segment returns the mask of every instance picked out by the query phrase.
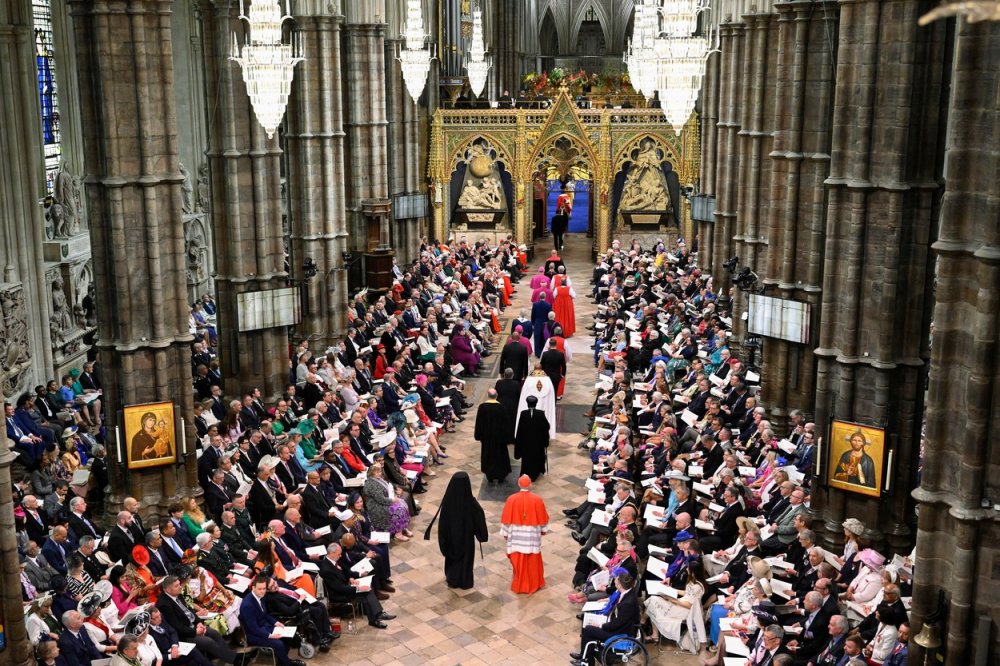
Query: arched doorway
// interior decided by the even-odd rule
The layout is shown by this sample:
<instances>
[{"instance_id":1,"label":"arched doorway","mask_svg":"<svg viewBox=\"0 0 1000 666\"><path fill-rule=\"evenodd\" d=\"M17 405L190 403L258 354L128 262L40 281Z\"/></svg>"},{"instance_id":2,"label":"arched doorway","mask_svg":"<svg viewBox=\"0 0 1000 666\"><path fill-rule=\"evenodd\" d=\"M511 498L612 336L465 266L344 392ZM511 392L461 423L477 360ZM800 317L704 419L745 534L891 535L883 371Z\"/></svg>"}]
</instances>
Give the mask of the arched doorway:
<instances>
[{"instance_id":1,"label":"arched doorway","mask_svg":"<svg viewBox=\"0 0 1000 666\"><path fill-rule=\"evenodd\" d=\"M568 233L592 233L594 222L594 208L595 174L590 155L573 138L564 135L554 139L538 153L534 161L532 177L535 200L532 208L533 220L533 236L536 240L550 231L551 221L556 211L557 200L561 194L566 193L572 201L572 210L569 222Z\"/></svg>"}]
</instances>

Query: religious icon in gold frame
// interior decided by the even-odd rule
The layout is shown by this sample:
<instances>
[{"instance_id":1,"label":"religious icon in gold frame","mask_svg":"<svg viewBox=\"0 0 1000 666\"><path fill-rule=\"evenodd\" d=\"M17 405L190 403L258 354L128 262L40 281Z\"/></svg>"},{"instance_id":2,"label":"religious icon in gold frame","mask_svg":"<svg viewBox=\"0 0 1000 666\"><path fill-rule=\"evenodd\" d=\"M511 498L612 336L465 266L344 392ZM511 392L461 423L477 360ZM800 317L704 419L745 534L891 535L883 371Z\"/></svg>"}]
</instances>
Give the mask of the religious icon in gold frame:
<instances>
[{"instance_id":1,"label":"religious icon in gold frame","mask_svg":"<svg viewBox=\"0 0 1000 666\"><path fill-rule=\"evenodd\" d=\"M161 402L127 406L123 410L124 432L124 446L128 469L133 469L173 464L177 459L177 450L174 405L170 402Z\"/></svg>"},{"instance_id":2,"label":"religious icon in gold frame","mask_svg":"<svg viewBox=\"0 0 1000 666\"><path fill-rule=\"evenodd\" d=\"M849 491L876 497L880 496L883 483L885 452L885 429L844 421L834 420L831 425L827 471L827 481L830 486Z\"/></svg>"}]
</instances>

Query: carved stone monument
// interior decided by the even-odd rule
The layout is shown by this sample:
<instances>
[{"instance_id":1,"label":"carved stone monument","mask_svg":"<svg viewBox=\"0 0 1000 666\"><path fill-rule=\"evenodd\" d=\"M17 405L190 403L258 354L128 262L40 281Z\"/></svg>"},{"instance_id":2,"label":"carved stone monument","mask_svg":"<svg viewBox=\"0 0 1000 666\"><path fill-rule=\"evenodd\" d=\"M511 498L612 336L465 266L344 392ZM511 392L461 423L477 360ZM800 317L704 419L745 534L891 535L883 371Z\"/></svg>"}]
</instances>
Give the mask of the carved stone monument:
<instances>
[{"instance_id":1,"label":"carved stone monument","mask_svg":"<svg viewBox=\"0 0 1000 666\"><path fill-rule=\"evenodd\" d=\"M471 144L466 153L466 171L456 209L455 221L459 226L459 230L496 230L506 222L507 204L499 171L496 164L494 150L486 141Z\"/></svg>"}]
</instances>

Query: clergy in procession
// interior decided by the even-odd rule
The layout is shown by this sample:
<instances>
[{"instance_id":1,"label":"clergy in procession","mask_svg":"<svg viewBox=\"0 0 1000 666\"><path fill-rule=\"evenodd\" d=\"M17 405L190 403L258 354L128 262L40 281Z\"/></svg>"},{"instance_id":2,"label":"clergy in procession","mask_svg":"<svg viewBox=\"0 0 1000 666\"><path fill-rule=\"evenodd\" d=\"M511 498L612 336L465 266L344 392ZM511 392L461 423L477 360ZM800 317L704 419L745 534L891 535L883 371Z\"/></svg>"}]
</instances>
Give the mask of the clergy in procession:
<instances>
[{"instance_id":1,"label":"clergy in procession","mask_svg":"<svg viewBox=\"0 0 1000 666\"><path fill-rule=\"evenodd\" d=\"M520 475L518 482L520 491L506 499L501 518L501 535L505 538L507 555L513 567L512 591L519 594L530 594L545 586L543 562L541 552L541 537L547 533L549 518L543 499L530 491L531 481L527 475Z\"/></svg>"},{"instance_id":2,"label":"clergy in procession","mask_svg":"<svg viewBox=\"0 0 1000 666\"><path fill-rule=\"evenodd\" d=\"M565 354L558 349L558 341L551 337L547 342L547 349L542 355L540 359L540 365L556 389L556 393L557 399L561 399L564 382L567 371L567 360Z\"/></svg>"},{"instance_id":3,"label":"clergy in procession","mask_svg":"<svg viewBox=\"0 0 1000 666\"><path fill-rule=\"evenodd\" d=\"M569 282L569 278L564 273L564 267L560 267L560 271L553 279L553 300L552 307L558 321L562 325L564 338L572 337L576 330L575 319L575 309L573 300L576 295Z\"/></svg>"},{"instance_id":4,"label":"clergy in procession","mask_svg":"<svg viewBox=\"0 0 1000 666\"><path fill-rule=\"evenodd\" d=\"M517 431L517 427L528 406L527 401L529 397L535 397L537 401L537 409L543 412L548 422L550 439L554 439L556 435L555 414L555 405L556 401L555 386L540 366L537 365L522 386L518 404L517 417L518 423L515 424L515 434Z\"/></svg>"},{"instance_id":5,"label":"clergy in procession","mask_svg":"<svg viewBox=\"0 0 1000 666\"><path fill-rule=\"evenodd\" d=\"M487 400L480 405L477 412L474 434L475 439L481 443L481 470L489 482L502 483L511 471L510 459L507 447L513 438L513 425L504 407L497 399L497 390L490 388L487 393Z\"/></svg>"},{"instance_id":6,"label":"clergy in procession","mask_svg":"<svg viewBox=\"0 0 1000 666\"><path fill-rule=\"evenodd\" d=\"M542 474L546 472L547 464L547 450L550 439L550 425L548 419L544 413L536 408L538 401L535 396L528 396L526 400L527 408L519 416L515 441L514 457L521 460L521 473L534 481Z\"/></svg>"},{"instance_id":7,"label":"clergy in procession","mask_svg":"<svg viewBox=\"0 0 1000 666\"><path fill-rule=\"evenodd\" d=\"M549 314L552 308L543 295L540 295L538 301L533 304L531 311L531 318L534 331L534 350L536 357L540 357L543 351L544 342L547 337L545 334L546 326L549 320Z\"/></svg>"}]
</instances>

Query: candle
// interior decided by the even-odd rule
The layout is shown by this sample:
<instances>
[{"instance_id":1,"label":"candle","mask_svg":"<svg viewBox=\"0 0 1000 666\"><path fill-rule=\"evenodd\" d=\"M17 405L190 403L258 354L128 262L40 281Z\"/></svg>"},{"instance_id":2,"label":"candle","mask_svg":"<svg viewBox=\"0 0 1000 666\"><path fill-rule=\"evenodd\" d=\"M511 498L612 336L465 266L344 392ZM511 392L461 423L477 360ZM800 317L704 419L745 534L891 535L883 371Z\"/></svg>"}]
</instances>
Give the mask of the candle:
<instances>
[{"instance_id":1,"label":"candle","mask_svg":"<svg viewBox=\"0 0 1000 666\"><path fill-rule=\"evenodd\" d=\"M181 423L180 435L181 439L181 448L182 456L187 456L186 443L186 430L185 421L183 417L180 419Z\"/></svg>"},{"instance_id":2,"label":"candle","mask_svg":"<svg viewBox=\"0 0 1000 666\"><path fill-rule=\"evenodd\" d=\"M115 444L117 448L118 456L118 463L127 463L127 459L125 455L124 445L120 436L119 426L115 425Z\"/></svg>"},{"instance_id":3,"label":"candle","mask_svg":"<svg viewBox=\"0 0 1000 666\"><path fill-rule=\"evenodd\" d=\"M884 486L884 491L888 493L891 489L891 485L893 470L893 459L894 449L890 449L888 453L888 460L886 468L886 476Z\"/></svg>"}]
</instances>

